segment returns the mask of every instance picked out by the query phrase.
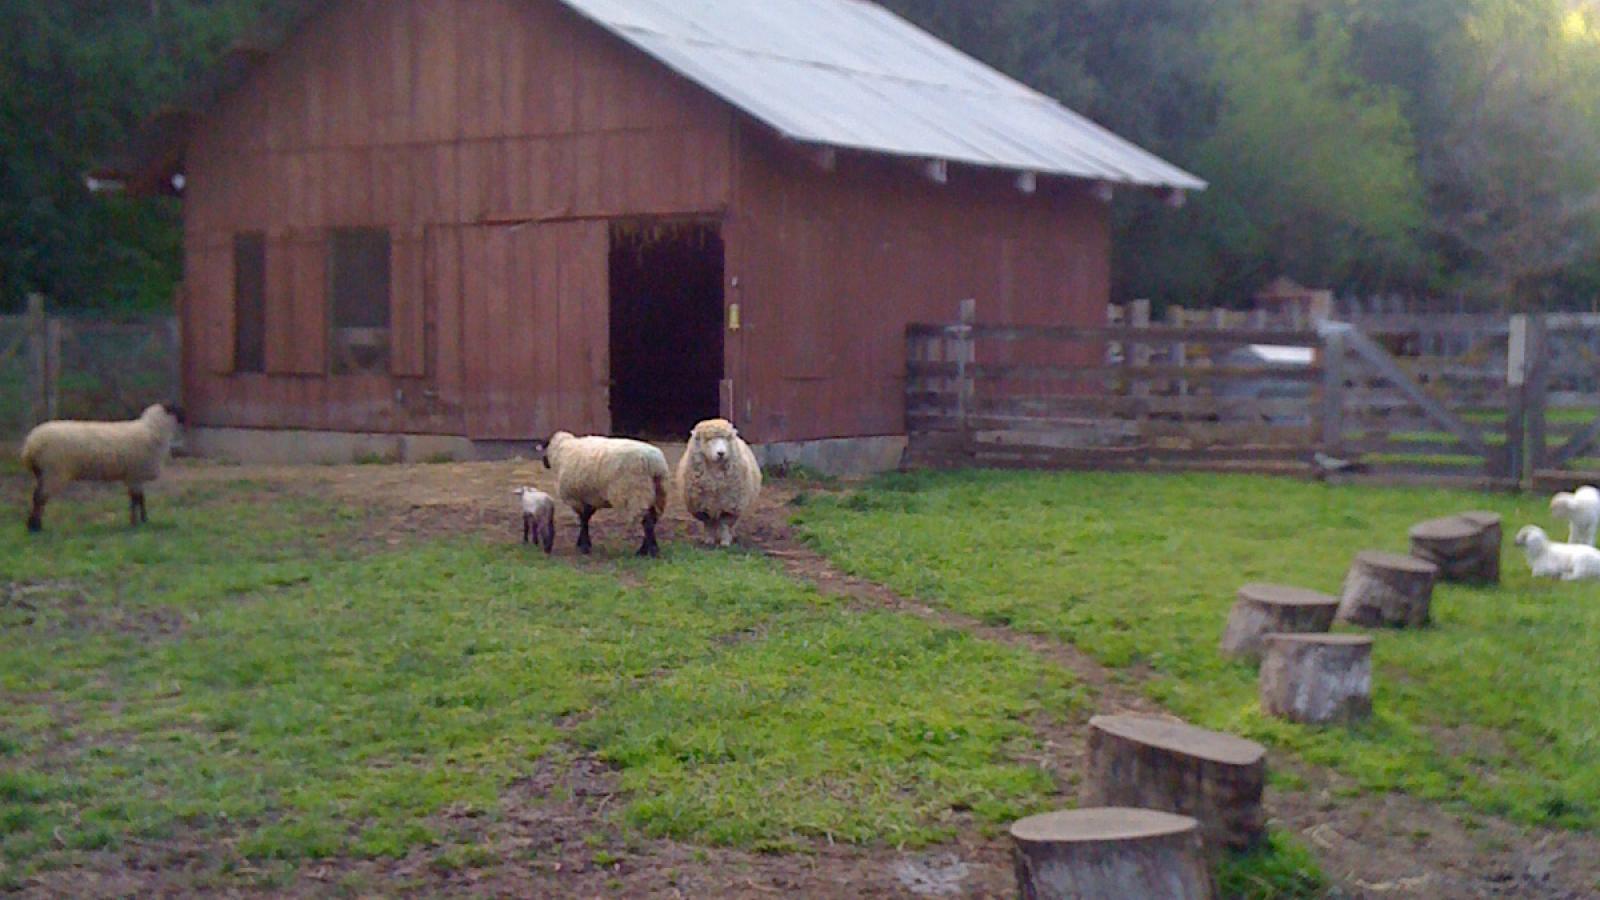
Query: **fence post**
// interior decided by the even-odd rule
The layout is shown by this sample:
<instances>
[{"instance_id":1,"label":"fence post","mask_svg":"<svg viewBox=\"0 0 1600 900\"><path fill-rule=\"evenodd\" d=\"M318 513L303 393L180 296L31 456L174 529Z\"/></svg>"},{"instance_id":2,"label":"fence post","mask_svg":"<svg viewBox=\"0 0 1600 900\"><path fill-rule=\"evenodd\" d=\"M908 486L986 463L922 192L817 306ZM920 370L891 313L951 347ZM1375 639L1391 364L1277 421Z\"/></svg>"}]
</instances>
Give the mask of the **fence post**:
<instances>
[{"instance_id":1,"label":"fence post","mask_svg":"<svg viewBox=\"0 0 1600 900\"><path fill-rule=\"evenodd\" d=\"M1530 353L1529 340L1531 336L1529 315L1517 314L1510 317L1508 325L1508 336L1506 382L1507 398L1504 429L1505 439L1505 457L1500 466L1506 479L1514 483L1520 483L1525 455L1526 378Z\"/></svg>"},{"instance_id":2,"label":"fence post","mask_svg":"<svg viewBox=\"0 0 1600 900\"><path fill-rule=\"evenodd\" d=\"M1322 403L1322 435L1323 453L1338 458L1343 452L1344 365L1347 353L1345 329L1334 326L1325 333L1323 350L1324 384Z\"/></svg>"},{"instance_id":3,"label":"fence post","mask_svg":"<svg viewBox=\"0 0 1600 900\"><path fill-rule=\"evenodd\" d=\"M43 294L29 294L27 300L27 332L29 345L28 392L32 424L45 421L48 415L49 371L47 321L45 313L44 298Z\"/></svg>"},{"instance_id":4,"label":"fence post","mask_svg":"<svg viewBox=\"0 0 1600 900\"><path fill-rule=\"evenodd\" d=\"M1181 369L1187 367L1187 344L1181 341L1177 341L1172 344L1172 352L1171 366ZM1186 310L1181 306L1168 306L1168 324L1173 327L1184 328L1186 324ZM1189 383L1187 379L1178 379L1176 383L1176 394L1180 397L1187 397L1189 393Z\"/></svg>"},{"instance_id":5,"label":"fence post","mask_svg":"<svg viewBox=\"0 0 1600 900\"><path fill-rule=\"evenodd\" d=\"M170 362L170 373L173 389L169 399L181 406L185 405L182 360L183 350L181 332L181 320L175 316L167 319L164 331ZM730 394L726 408L732 410Z\"/></svg>"},{"instance_id":6,"label":"fence post","mask_svg":"<svg viewBox=\"0 0 1600 900\"><path fill-rule=\"evenodd\" d=\"M52 420L59 418L61 371L62 373L62 339L63 323L60 319L46 318L45 323L46 342L45 369L46 376L44 397L45 401L45 419Z\"/></svg>"},{"instance_id":7,"label":"fence post","mask_svg":"<svg viewBox=\"0 0 1600 900\"><path fill-rule=\"evenodd\" d=\"M1150 324L1150 301L1146 299L1134 299L1128 306L1128 327L1136 329L1148 328ZM1134 343L1128 346L1125 359L1128 364L1136 369L1148 367L1152 356L1150 344ZM1134 373L1132 378L1139 379L1136 383L1129 383L1130 395L1136 397L1147 397L1150 393L1150 383Z\"/></svg>"},{"instance_id":8,"label":"fence post","mask_svg":"<svg viewBox=\"0 0 1600 900\"><path fill-rule=\"evenodd\" d=\"M957 370L956 386L958 426L967 452L975 456L976 448L969 422L969 418L975 394L975 383L973 367L975 363L975 341L972 330L976 319L976 299L963 299L959 305L959 324L952 330L955 336L953 349Z\"/></svg>"},{"instance_id":9,"label":"fence post","mask_svg":"<svg viewBox=\"0 0 1600 900\"><path fill-rule=\"evenodd\" d=\"M1528 480L1530 484L1548 464L1548 451L1546 431L1546 407L1548 400L1548 383L1550 367L1547 323L1543 314L1537 314L1529 317L1527 340L1527 358L1525 382L1522 389L1523 414L1526 422L1525 431L1529 452L1524 456L1528 461Z\"/></svg>"}]
</instances>

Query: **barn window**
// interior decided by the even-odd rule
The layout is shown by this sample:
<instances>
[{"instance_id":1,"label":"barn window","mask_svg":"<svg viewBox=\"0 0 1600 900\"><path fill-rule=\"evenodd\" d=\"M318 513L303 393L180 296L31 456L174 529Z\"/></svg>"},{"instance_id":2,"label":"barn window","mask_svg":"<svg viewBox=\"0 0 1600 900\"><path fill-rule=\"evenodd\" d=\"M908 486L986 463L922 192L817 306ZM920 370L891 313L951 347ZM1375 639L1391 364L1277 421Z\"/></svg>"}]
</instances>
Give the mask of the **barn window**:
<instances>
[{"instance_id":1,"label":"barn window","mask_svg":"<svg viewBox=\"0 0 1600 900\"><path fill-rule=\"evenodd\" d=\"M329 273L333 349L332 370L334 374L387 373L389 369L390 323L390 276L391 250L389 233L382 229L340 229L332 232Z\"/></svg>"},{"instance_id":2,"label":"barn window","mask_svg":"<svg viewBox=\"0 0 1600 900\"><path fill-rule=\"evenodd\" d=\"M235 324L234 371L242 373L259 373L265 371L265 283L266 257L264 236L259 233L245 233L234 236L234 284Z\"/></svg>"}]
</instances>

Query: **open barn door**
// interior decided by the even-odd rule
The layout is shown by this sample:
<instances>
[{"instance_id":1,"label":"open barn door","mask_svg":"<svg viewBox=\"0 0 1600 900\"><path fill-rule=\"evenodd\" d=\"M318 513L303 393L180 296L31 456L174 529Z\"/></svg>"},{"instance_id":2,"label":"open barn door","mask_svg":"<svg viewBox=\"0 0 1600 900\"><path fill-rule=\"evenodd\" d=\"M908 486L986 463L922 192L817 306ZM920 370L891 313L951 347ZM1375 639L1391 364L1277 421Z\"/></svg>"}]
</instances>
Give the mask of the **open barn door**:
<instances>
[{"instance_id":1,"label":"open barn door","mask_svg":"<svg viewBox=\"0 0 1600 900\"><path fill-rule=\"evenodd\" d=\"M463 402L468 438L490 441L521 441L544 438L559 428L577 433L606 433L610 427L607 394L608 371L607 232L605 223L584 221L471 227L462 235L462 334Z\"/></svg>"}]
</instances>

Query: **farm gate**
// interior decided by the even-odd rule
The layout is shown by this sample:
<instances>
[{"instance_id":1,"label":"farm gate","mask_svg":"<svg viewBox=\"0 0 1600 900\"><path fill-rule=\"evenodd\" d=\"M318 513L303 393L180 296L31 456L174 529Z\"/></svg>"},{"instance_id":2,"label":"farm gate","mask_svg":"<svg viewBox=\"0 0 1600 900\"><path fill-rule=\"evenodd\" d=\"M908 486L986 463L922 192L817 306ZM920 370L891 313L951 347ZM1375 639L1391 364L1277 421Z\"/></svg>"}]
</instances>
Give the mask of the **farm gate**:
<instances>
[{"instance_id":1,"label":"farm gate","mask_svg":"<svg viewBox=\"0 0 1600 900\"><path fill-rule=\"evenodd\" d=\"M1527 466L1534 485L1561 487L1579 483L1600 483L1600 394L1600 315L1554 313L1527 317L1520 326L1525 330L1527 415Z\"/></svg>"},{"instance_id":2,"label":"farm gate","mask_svg":"<svg viewBox=\"0 0 1600 900\"><path fill-rule=\"evenodd\" d=\"M907 335L907 423L912 464L1146 469L1210 469L1444 481L1491 486L1512 485L1526 474L1523 432L1534 399L1526 384L1524 334L1503 316L1370 314L1353 323L1272 316L1263 312L1169 311L1168 324L1151 324L1147 305L1133 304L1102 327L1038 327L978 324L970 300L954 325L911 325Z\"/></svg>"}]
</instances>

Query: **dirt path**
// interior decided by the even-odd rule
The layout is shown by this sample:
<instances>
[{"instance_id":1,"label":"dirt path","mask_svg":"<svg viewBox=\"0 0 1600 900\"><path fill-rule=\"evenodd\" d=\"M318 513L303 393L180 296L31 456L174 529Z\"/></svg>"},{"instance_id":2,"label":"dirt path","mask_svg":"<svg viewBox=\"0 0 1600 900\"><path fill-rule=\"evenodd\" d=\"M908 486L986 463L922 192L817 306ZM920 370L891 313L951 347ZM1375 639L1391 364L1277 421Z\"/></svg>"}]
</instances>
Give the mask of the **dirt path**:
<instances>
[{"instance_id":1,"label":"dirt path","mask_svg":"<svg viewBox=\"0 0 1600 900\"><path fill-rule=\"evenodd\" d=\"M426 850L401 860L310 863L268 893L467 894L495 896L766 897L1012 896L1013 886L1005 840L977 838L917 853L816 843L800 854L763 854L706 848L627 835L611 820L618 793L615 772L571 749L549 758L505 796L506 814L495 821L445 814L440 828L481 846L488 856L472 865L453 865ZM1489 897L1572 898L1600 896L1600 837L1522 827L1484 814L1460 815L1445 807L1397 795L1352 797L1345 778L1273 753L1268 765L1297 774L1308 789L1268 789L1267 806L1275 825L1301 836L1346 897ZM511 487L524 483L551 489L549 473L533 461L423 466L241 467L191 463L175 466L160 494L194 483L250 481L268 488L326 496L371 510L363 540L377 546L397 546L432 537L469 533L512 544L521 534ZM862 605L892 610L1036 654L1072 672L1091 694L1096 711L1161 711L1139 689L1137 672L1107 670L1072 646L938 608L845 574L797 539L786 522L793 491L781 483L771 485L743 531L746 542L778 561L789 575ZM204 891L228 854L172 843L134 846L90 859L84 867L51 875L31 886L43 895L109 896ZM1086 721L1034 721L1044 752L1033 762L1053 771L1065 806L1075 797L1086 741ZM580 565L600 567L638 543L637 526L597 518L595 559L579 559L570 544L575 521L563 512L558 554ZM700 538L699 527L674 507L661 525L664 543ZM25 495L21 479L6 479L0 494L7 503ZM70 515L70 495L52 506L52 515Z\"/></svg>"}]
</instances>

